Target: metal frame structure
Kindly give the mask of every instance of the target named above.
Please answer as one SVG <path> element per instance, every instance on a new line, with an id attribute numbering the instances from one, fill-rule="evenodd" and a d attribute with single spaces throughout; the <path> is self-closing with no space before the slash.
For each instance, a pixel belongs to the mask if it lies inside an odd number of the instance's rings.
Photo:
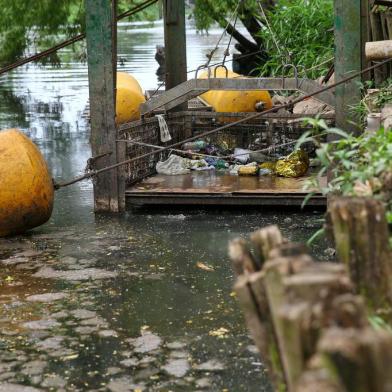
<path id="1" fill-rule="evenodd" d="M 145 103 L 141 105 L 141 114 L 144 115 L 151 113 L 158 109 L 163 109 L 168 111 L 210 90 L 252 90 L 297 91 L 307 94 L 320 90 L 320 86 L 314 81 L 309 79 L 281 78 L 238 78 L 234 79 L 222 78 L 209 78 L 207 79 L 191 79 L 178 85 L 166 92 L 151 98 Z M 334 94 L 327 90 L 316 98 L 334 108 L 335 102 Z"/>
<path id="2" fill-rule="evenodd" d="M 269 177 L 265 179 L 243 179 L 233 176 L 218 173 L 209 175 L 205 173 L 198 173 L 194 176 L 155 176 L 157 162 L 168 158 L 170 151 L 163 151 L 155 155 L 139 159 L 128 164 L 126 168 L 126 201 L 131 205 L 146 205 L 163 204 L 180 205 L 261 205 L 300 206 L 308 193 L 302 189 L 304 179 L 290 180 L 277 177 Z M 248 119 L 249 113 L 222 113 L 207 111 L 184 111 L 186 112 L 167 113 L 165 117 L 174 143 L 203 133 L 241 118 L 246 122 L 211 135 L 208 140 L 213 144 L 219 144 L 223 141 L 229 145 L 243 147 L 255 143 L 256 149 L 265 149 L 281 156 L 291 151 L 290 146 L 282 147 L 288 142 L 295 142 L 307 128 L 302 125 L 302 115 L 286 114 L 268 114 L 259 119 Z M 122 125 L 119 130 L 119 142 L 127 146 L 127 159 L 141 157 L 150 151 L 155 146 L 166 146 L 160 140 L 160 133 L 158 119 L 154 116 L 135 122 Z M 325 206 L 327 199 L 318 193 L 308 204 L 315 206 Z M 332 115 L 323 115 L 322 118 L 332 127 L 336 118 Z M 307 147 L 312 151 L 313 145 Z"/>
<path id="3" fill-rule="evenodd" d="M 116 143 L 118 133 L 115 126 L 115 100 L 113 90 L 115 67 L 114 61 L 116 50 L 116 43 L 114 37 L 116 26 L 114 21 L 112 5 L 115 0 L 86 0 L 86 33 L 88 52 L 91 116 L 91 144 L 96 168 L 112 165 L 122 160 L 124 156 L 123 146 Z M 187 100 L 204 92 L 211 88 L 222 88 L 227 89 L 240 88 L 279 89 L 279 80 L 267 79 L 233 81 L 215 78 L 208 80 L 186 82 L 186 48 L 184 0 L 164 0 L 165 35 L 168 87 L 177 89 L 163 97 L 154 98 L 142 107 L 142 112 L 146 114 L 159 107 L 169 111 L 182 110 L 181 104 Z M 368 38 L 368 17 L 370 0 L 335 0 L 335 38 L 336 46 L 335 61 L 336 81 L 342 80 L 353 72 L 364 69 L 366 65 L 364 58 L 364 45 Z M 115 170 L 99 175 L 94 186 L 95 211 L 121 211 L 125 205 L 124 199 L 123 174 L 121 170 Z M 321 100 L 336 107 L 336 125 L 342 128 L 356 130 L 351 124 L 353 118 L 348 112 L 348 106 L 359 102 L 361 95 L 358 85 L 360 78 L 337 88 L 335 92 L 336 99 L 329 93 L 324 95 Z M 306 80 L 299 86 L 296 80 L 286 79 L 284 89 L 301 90 L 307 92 L 314 90 L 314 83 Z"/>

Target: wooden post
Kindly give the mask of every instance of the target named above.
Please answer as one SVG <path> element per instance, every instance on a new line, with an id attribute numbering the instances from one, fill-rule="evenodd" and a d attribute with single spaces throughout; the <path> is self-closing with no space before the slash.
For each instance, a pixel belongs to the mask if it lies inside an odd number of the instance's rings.
<path id="1" fill-rule="evenodd" d="M 166 69 L 166 91 L 178 85 L 187 80 L 186 40 L 185 19 L 185 0 L 163 0 L 164 16 L 165 53 Z"/>
<path id="2" fill-rule="evenodd" d="M 88 59 L 89 87 L 91 123 L 91 140 L 94 168 L 99 169 L 117 163 L 117 157 L 115 115 L 114 73 L 115 43 L 113 32 L 112 6 L 109 0 L 86 0 L 85 4 L 86 10 L 86 32 Z M 123 202 L 119 202 L 119 180 L 117 169 L 98 175 L 94 184 L 94 204 L 96 213 L 106 211 L 117 212 L 122 209 Z"/>
<path id="3" fill-rule="evenodd" d="M 384 41 L 384 34 L 383 30 L 382 21 L 383 21 L 381 12 L 379 11 L 377 7 L 373 7 L 370 13 L 371 39 L 373 41 Z M 377 88 L 387 79 L 388 75 L 388 63 L 374 70 L 374 79 Z"/>
<path id="4" fill-rule="evenodd" d="M 392 57 L 392 40 L 382 40 L 384 41 L 368 42 L 367 41 L 365 48 L 365 52 L 367 59 L 372 60 L 381 60 L 381 61 Z"/>
<path id="5" fill-rule="evenodd" d="M 229 252 L 236 274 L 240 273 L 234 287 L 239 302 L 244 311 L 246 322 L 270 375 L 275 390 L 286 390 L 290 392 L 311 392 L 315 391 L 338 392 L 363 392 L 367 391 L 382 392 L 391 390 L 392 380 L 392 335 L 387 331 L 378 331 L 370 326 L 363 298 L 353 294 L 353 286 L 346 269 L 342 264 L 315 262 L 307 253 L 306 247 L 286 242 L 276 227 L 270 227 L 251 234 L 252 247 L 244 240 L 237 239 L 230 243 Z M 380 244 L 387 237 L 384 228 L 381 234 L 378 225 L 385 225 L 385 214 L 376 209 L 370 212 L 377 224 L 370 223 L 367 230 L 374 232 L 374 237 L 380 234 L 380 239 L 369 238 L 369 244 L 362 247 L 361 255 L 378 257 Z M 357 225 L 349 226 L 354 236 L 361 240 L 365 215 L 356 209 Z M 341 210 L 342 220 L 353 213 Z M 378 266 L 373 264 L 368 267 L 378 270 Z M 283 376 L 286 384 L 282 386 Z M 255 270 L 254 265 L 260 266 Z"/>
<path id="6" fill-rule="evenodd" d="M 336 248 L 339 259 L 348 266 L 353 283 L 356 285 L 357 291 L 365 296 L 370 306 L 375 310 L 386 309 L 390 312 L 390 308 L 392 304 L 392 274 L 391 253 L 389 249 L 389 230 L 385 214 L 385 208 L 381 201 L 363 198 L 338 198 L 331 201 L 329 207 Z"/>
<path id="7" fill-rule="evenodd" d="M 366 13 L 369 1 L 367 0 L 335 0 L 335 79 L 337 82 L 365 68 L 364 57 L 364 51 L 365 39 L 367 31 L 367 17 L 363 15 Z M 350 132 L 358 132 L 358 128 L 350 122 L 359 123 L 359 119 L 350 114 L 350 106 L 358 104 L 361 99 L 361 91 L 358 82 L 362 81 L 360 76 L 358 78 L 337 87 L 335 91 L 336 97 L 336 123 L 338 127 Z"/>

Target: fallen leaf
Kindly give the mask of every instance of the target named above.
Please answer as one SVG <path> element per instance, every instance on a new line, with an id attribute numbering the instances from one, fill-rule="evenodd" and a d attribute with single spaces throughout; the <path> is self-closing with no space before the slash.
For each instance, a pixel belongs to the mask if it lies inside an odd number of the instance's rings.
<path id="1" fill-rule="evenodd" d="M 79 356 L 79 354 L 72 354 L 74 355 L 70 355 L 60 358 L 64 361 L 72 360 L 78 358 Z"/>
<path id="2" fill-rule="evenodd" d="M 220 328 L 215 330 L 211 330 L 209 333 L 210 336 L 214 336 L 220 338 L 225 338 L 229 332 L 229 330 L 223 327 Z"/>
<path id="3" fill-rule="evenodd" d="M 196 264 L 197 268 L 201 269 L 202 270 L 210 272 L 214 272 L 215 271 L 213 267 L 201 262 L 197 262 Z"/>

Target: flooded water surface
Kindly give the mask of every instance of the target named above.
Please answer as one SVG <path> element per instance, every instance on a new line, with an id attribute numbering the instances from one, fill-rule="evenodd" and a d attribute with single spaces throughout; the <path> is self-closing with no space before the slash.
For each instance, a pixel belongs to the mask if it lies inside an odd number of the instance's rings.
<path id="1" fill-rule="evenodd" d="M 167 209 L 130 211 L 120 216 L 93 214 L 92 187 L 91 182 L 83 182 L 57 192 L 53 217 L 47 224 L 23 236 L 0 240 L 0 391 L 197 391 L 271 391 L 268 378 L 256 349 L 248 335 L 241 312 L 232 293 L 233 275 L 226 253 L 228 240 L 269 224 L 278 224 L 288 238 L 298 241 L 306 240 L 319 226 L 320 215 L 312 212 L 250 210 L 173 210 Z M 0 128 L 18 127 L 34 140 L 43 152 L 57 181 L 65 180 L 83 172 L 87 158 L 91 157 L 88 126 L 82 115 L 88 99 L 87 71 L 85 64 L 66 62 L 62 68 L 27 66 L 3 76 L 0 82 Z M 121 26 L 119 34 L 120 69 L 132 72 L 147 90 L 157 88 L 155 46 L 163 43 L 162 25 L 148 26 Z M 188 61 L 190 70 L 205 61 L 205 55 L 214 45 L 221 31 L 212 31 L 208 37 L 199 35 L 190 28 L 188 32 Z M 224 43 L 216 56 L 222 55 Z"/>

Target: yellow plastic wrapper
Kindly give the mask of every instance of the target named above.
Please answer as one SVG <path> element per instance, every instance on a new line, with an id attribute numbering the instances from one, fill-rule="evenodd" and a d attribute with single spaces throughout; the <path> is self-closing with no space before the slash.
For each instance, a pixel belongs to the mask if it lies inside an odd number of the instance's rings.
<path id="1" fill-rule="evenodd" d="M 285 158 L 277 161 L 276 166 L 276 173 L 280 176 L 291 178 L 295 178 L 300 177 L 306 174 L 309 168 L 310 162 L 308 155 L 305 151 L 301 150 L 295 151 Z"/>
<path id="2" fill-rule="evenodd" d="M 263 162 L 265 163 L 261 163 L 259 166 L 260 169 L 266 169 L 271 171 L 271 173 L 275 173 L 276 169 L 276 162 Z"/>
<path id="3" fill-rule="evenodd" d="M 243 166 L 239 168 L 238 173 L 239 176 L 257 176 L 258 174 L 259 168 L 256 166 Z"/>

